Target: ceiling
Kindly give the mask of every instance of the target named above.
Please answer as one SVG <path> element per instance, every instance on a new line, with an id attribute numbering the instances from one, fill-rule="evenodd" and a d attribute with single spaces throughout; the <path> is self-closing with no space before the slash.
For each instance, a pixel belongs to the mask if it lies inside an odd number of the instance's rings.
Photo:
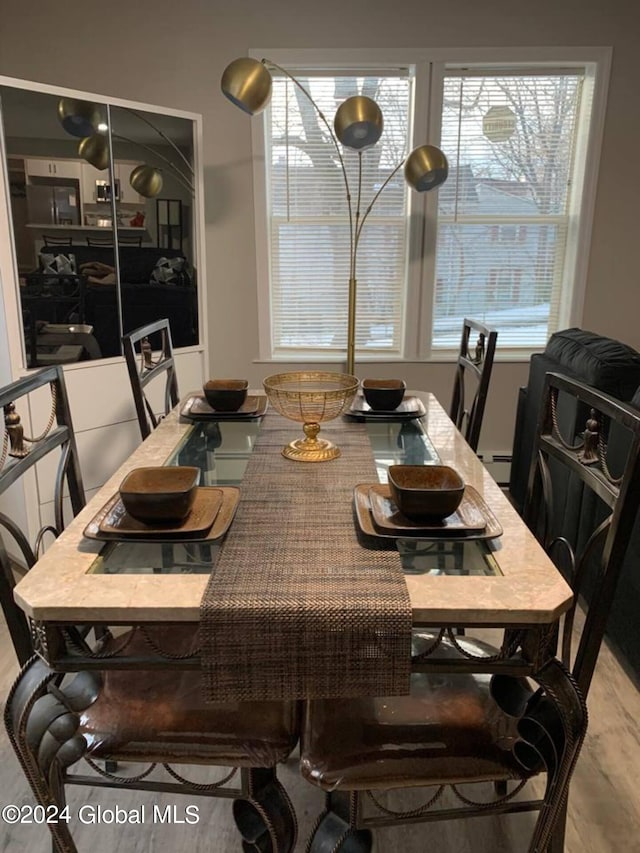
<path id="1" fill-rule="evenodd" d="M 2 86 L 0 92 L 3 123 L 6 137 L 62 140 L 69 141 L 70 137 L 65 131 L 57 117 L 57 104 L 60 96 L 40 92 Z M 161 145 L 165 144 L 162 137 L 132 112 L 122 107 L 111 107 L 112 129 L 114 133 L 141 143 Z M 192 146 L 192 122 L 187 119 L 161 114 L 136 110 L 151 121 L 155 127 L 167 136 L 177 145 L 187 147 Z M 104 112 L 106 122 L 106 105 Z"/>

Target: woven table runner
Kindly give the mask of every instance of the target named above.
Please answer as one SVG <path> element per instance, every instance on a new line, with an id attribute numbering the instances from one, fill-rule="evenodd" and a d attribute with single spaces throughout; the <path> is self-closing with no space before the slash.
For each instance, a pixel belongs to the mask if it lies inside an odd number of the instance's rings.
<path id="1" fill-rule="evenodd" d="M 394 695 L 409 692 L 411 607 L 398 552 L 368 550 L 359 543 L 353 513 L 353 487 L 360 482 L 378 482 L 365 424 L 336 421 L 322 425 L 321 435 L 334 440 L 343 453 L 338 459 L 320 463 L 302 463 L 283 458 L 281 448 L 296 437 L 297 425 L 270 411 L 265 417 L 242 482 L 239 509 L 207 586 L 200 606 L 200 639 L 205 700 L 214 701 Z"/>

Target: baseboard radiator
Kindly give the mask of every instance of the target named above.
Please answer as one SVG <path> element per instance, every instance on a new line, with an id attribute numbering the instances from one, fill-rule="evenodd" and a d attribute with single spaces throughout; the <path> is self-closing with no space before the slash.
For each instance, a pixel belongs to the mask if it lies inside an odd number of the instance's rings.
<path id="1" fill-rule="evenodd" d="M 512 458 L 511 452 L 494 450 L 483 450 L 478 453 L 478 456 L 497 483 L 503 488 L 507 488 L 509 484 Z"/>

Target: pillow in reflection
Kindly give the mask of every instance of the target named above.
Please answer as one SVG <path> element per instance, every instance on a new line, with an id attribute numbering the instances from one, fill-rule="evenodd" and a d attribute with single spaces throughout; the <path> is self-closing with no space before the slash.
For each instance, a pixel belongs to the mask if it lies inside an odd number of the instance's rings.
<path id="1" fill-rule="evenodd" d="M 39 258 L 42 271 L 46 273 L 57 274 L 75 274 L 76 270 L 76 262 L 75 255 L 70 253 L 69 255 L 60 254 L 56 255 L 47 253 L 40 253 Z"/>
<path id="2" fill-rule="evenodd" d="M 189 265 L 185 257 L 167 258 L 161 256 L 156 263 L 154 268 L 151 273 L 150 283 L 169 283 L 181 285 L 187 285 L 191 283 L 191 278 L 189 272 Z"/>

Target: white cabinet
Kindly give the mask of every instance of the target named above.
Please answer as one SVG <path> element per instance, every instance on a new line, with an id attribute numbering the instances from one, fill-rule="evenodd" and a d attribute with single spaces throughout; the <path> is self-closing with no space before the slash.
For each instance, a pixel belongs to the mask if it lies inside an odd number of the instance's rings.
<path id="1" fill-rule="evenodd" d="M 65 178 L 80 180 L 81 176 L 81 164 L 79 160 L 54 160 L 42 158 L 34 158 L 25 160 L 27 178 L 32 177 L 42 177 Z"/>
<path id="2" fill-rule="evenodd" d="M 135 162 L 118 161 L 115 165 L 116 175 L 119 181 L 120 202 L 128 204 L 144 204 L 144 198 L 139 195 L 130 185 L 130 178 L 132 171 L 141 163 Z"/>

